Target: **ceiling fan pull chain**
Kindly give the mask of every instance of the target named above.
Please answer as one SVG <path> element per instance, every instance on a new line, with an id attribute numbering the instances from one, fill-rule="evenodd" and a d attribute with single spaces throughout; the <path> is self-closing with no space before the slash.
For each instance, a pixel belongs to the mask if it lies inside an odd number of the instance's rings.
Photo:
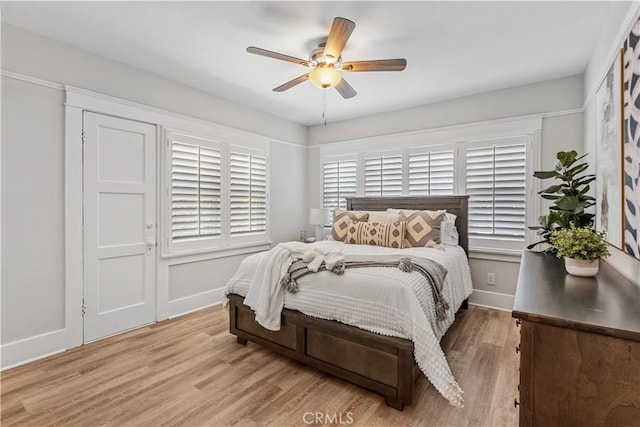
<path id="1" fill-rule="evenodd" d="M 324 125 L 325 127 L 327 123 L 326 118 L 326 93 L 327 89 L 323 89 L 323 114 L 322 114 L 324 121 Z"/>

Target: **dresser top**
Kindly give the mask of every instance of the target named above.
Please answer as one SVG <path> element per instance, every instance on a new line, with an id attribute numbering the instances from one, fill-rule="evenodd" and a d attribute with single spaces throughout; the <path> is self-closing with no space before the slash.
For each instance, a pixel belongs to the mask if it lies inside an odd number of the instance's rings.
<path id="1" fill-rule="evenodd" d="M 594 278 L 588 278 L 573 276 L 566 273 L 563 260 L 549 254 L 525 251 L 522 258 L 512 316 L 516 318 L 632 340 L 640 342 L 640 287 L 625 278 L 608 264 L 601 260 L 599 273 Z"/>

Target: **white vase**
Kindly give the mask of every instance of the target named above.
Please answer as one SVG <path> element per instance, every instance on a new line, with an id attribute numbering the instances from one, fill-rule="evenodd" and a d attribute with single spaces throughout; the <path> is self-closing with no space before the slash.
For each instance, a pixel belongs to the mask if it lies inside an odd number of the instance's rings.
<path id="1" fill-rule="evenodd" d="M 567 272 L 572 275 L 586 277 L 591 277 L 595 276 L 598 272 L 599 268 L 599 259 L 591 260 L 583 260 L 571 258 L 565 258 L 565 267 Z"/>

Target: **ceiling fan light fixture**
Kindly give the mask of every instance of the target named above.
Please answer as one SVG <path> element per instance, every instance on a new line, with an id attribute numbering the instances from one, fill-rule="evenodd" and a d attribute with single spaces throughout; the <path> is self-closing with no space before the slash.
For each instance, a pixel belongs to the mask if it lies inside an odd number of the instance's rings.
<path id="1" fill-rule="evenodd" d="M 302 59 L 252 46 L 246 49 L 248 53 L 259 55 L 308 67 L 311 71 L 295 78 L 273 89 L 276 92 L 283 92 L 308 80 L 315 86 L 322 89 L 333 88 L 346 100 L 357 95 L 356 91 L 342 76 L 342 72 L 403 71 L 406 67 L 407 60 L 403 58 L 342 62 L 342 55 L 343 50 L 356 25 L 353 21 L 340 17 L 335 17 L 326 40 L 310 53 L 309 60 Z M 323 99 L 327 92 L 323 92 Z"/>
<path id="2" fill-rule="evenodd" d="M 342 75 L 341 71 L 330 64 L 321 64 L 309 73 L 309 79 L 313 85 L 319 88 L 329 88 L 334 87 L 339 84 L 342 79 Z"/>

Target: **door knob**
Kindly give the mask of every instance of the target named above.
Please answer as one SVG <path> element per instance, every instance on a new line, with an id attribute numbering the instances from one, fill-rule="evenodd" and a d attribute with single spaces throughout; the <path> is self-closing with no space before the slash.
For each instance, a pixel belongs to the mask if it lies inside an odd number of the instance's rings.
<path id="1" fill-rule="evenodd" d="M 147 254 L 151 254 L 153 250 L 156 245 L 156 242 L 152 240 L 147 240 L 146 244 L 147 250 Z"/>

